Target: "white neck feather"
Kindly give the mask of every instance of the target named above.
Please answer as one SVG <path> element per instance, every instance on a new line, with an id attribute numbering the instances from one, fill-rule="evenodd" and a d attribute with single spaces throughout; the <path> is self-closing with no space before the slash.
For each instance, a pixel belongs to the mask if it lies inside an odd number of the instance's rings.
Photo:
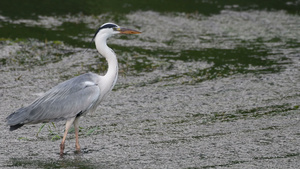
<path id="1" fill-rule="evenodd" d="M 111 90 L 114 86 L 117 80 L 118 72 L 118 62 L 115 54 L 113 50 L 107 46 L 106 41 L 110 36 L 111 35 L 105 34 L 99 34 L 95 37 L 95 41 L 96 47 L 97 49 L 100 54 L 105 57 L 108 63 L 108 70 L 106 74 L 103 77 L 104 82 L 102 83 L 103 91 L 101 91 L 105 93 Z"/>

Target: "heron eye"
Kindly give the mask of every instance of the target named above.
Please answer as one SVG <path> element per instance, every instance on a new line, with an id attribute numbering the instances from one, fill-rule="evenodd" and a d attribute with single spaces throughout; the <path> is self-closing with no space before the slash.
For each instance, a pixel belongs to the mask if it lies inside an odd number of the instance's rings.
<path id="1" fill-rule="evenodd" d="M 121 29 L 118 27 L 114 27 L 113 30 L 115 31 L 119 31 Z"/>

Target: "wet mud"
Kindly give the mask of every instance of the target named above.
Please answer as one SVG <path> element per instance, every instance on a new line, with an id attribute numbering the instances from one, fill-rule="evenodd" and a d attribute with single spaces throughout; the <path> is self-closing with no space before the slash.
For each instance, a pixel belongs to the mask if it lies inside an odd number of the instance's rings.
<path id="1" fill-rule="evenodd" d="M 300 16 L 283 11 L 255 10 L 236 11 L 228 7 L 215 14 L 203 15 L 199 13 L 173 12 L 162 13 L 153 11 L 138 11 L 125 14 L 120 18 L 109 17 L 105 14 L 92 16 L 83 14 L 77 15 L 43 16 L 33 19 L 12 18 L 5 16 L 0 16 L 2 28 L 23 26 L 27 29 L 42 30 L 53 36 L 48 38 L 30 37 L 11 38 L 7 37 L 0 38 L 0 105 L 1 109 L 0 120 L 0 168 L 7 168 L 225 168 L 297 168 L 299 164 L 300 150 L 299 114 L 300 68 Z M 30 103 L 42 93 L 59 83 L 70 78 L 90 71 L 101 74 L 105 73 L 107 67 L 106 62 L 95 50 L 94 45 L 90 43 L 95 25 L 100 25 L 108 19 L 120 25 L 140 30 L 144 33 L 137 36 L 115 36 L 108 41 L 109 46 L 114 50 L 118 57 L 120 69 L 118 82 L 113 90 L 97 109 L 95 113 L 81 118 L 79 140 L 82 148 L 81 153 L 76 153 L 74 130 L 70 131 L 67 139 L 64 158 L 59 157 L 59 146 L 64 130 L 64 123 L 28 125 L 10 133 L 4 119 L 17 109 Z"/>

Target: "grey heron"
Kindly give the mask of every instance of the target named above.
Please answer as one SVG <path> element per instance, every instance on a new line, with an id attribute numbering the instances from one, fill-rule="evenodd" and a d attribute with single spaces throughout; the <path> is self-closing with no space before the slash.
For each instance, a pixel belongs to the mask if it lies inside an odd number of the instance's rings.
<path id="1" fill-rule="evenodd" d="M 108 63 L 108 69 L 104 77 L 94 73 L 89 73 L 83 74 L 63 82 L 54 87 L 38 98 L 29 105 L 19 109 L 6 118 L 7 124 L 10 128 L 10 131 L 16 130 L 26 124 L 32 124 L 50 122 L 55 121 L 66 120 L 65 132 L 60 146 L 60 155 L 63 156 L 67 134 L 72 124 L 74 124 L 76 141 L 75 145 L 76 151 L 80 151 L 80 147 L 78 137 L 78 125 L 80 117 L 96 109 L 100 102 L 112 89 L 117 81 L 118 71 L 118 63 L 117 58 L 113 50 L 107 46 L 106 40 L 114 34 L 138 34 L 142 32 L 134 30 L 120 27 L 113 23 L 105 23 L 97 30 L 93 38 L 97 49 L 100 54 L 105 57 Z"/>

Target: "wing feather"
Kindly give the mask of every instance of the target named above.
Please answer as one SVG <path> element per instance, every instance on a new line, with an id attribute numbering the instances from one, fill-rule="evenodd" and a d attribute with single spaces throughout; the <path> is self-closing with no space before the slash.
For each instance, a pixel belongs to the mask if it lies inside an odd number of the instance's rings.
<path id="1" fill-rule="evenodd" d="M 87 113 L 89 109 L 95 105 L 100 97 L 100 89 L 98 83 L 98 75 L 92 73 L 88 73 L 76 77 L 62 83 L 61 83 L 47 92 L 42 96 L 36 100 L 30 105 L 26 107 L 20 109 L 15 112 L 7 117 L 7 123 L 11 126 L 20 124 L 33 123 L 47 122 L 52 121 L 62 120 L 70 118 L 77 116 L 77 114 L 82 113 L 82 114 Z"/>

